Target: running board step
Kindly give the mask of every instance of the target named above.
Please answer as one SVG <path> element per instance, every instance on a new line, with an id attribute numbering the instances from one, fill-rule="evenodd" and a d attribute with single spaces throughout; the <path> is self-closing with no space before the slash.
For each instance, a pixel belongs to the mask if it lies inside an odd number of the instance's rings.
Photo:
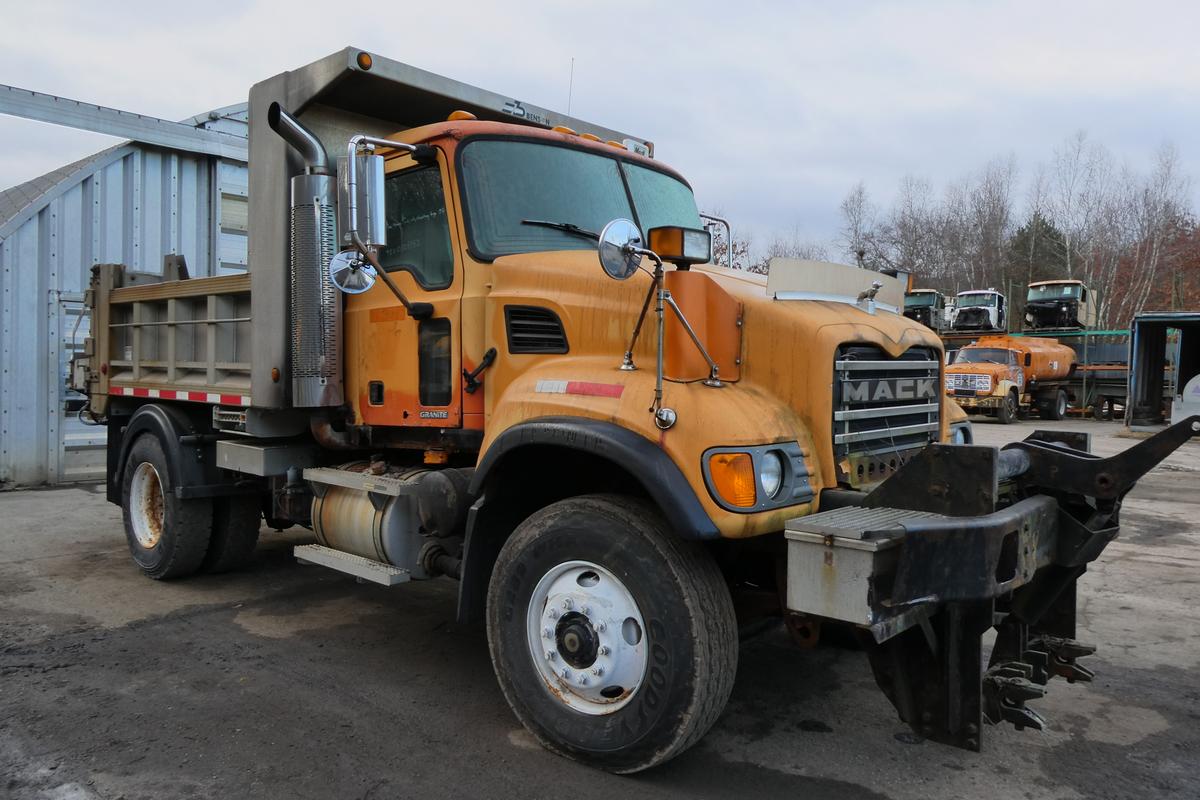
<path id="1" fill-rule="evenodd" d="M 409 581 L 411 577 L 409 571 L 380 562 L 320 545 L 312 544 L 295 546 L 293 553 L 296 559 L 302 563 L 312 564 L 326 567 L 368 581 L 386 586 L 391 586 Z"/>

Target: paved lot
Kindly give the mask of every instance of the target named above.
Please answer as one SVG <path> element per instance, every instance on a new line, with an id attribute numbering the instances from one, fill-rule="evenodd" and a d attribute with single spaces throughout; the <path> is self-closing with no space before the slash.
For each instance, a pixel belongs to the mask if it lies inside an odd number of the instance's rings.
<path id="1" fill-rule="evenodd" d="M 838 649 L 796 650 L 780 635 L 767 635 L 744 646 L 732 703 L 712 733 L 690 753 L 651 773 L 626 779 L 595 772 L 543 752 L 517 724 L 494 683 L 482 630 L 453 624 L 455 585 L 443 580 L 391 589 L 364 586 L 320 568 L 298 566 L 289 555 L 300 535 L 265 533 L 252 569 L 237 574 L 162 584 L 141 578 L 127 557 L 118 509 L 104 502 L 98 486 L 0 494 L 0 798 L 380 797 L 653 797 L 956 798 L 1197 798 L 1200 790 L 1200 445 L 1193 442 L 1142 483 L 1127 500 L 1123 532 L 1081 584 L 1081 638 L 1100 644 L 1095 684 L 1070 686 L 1058 680 L 1037 707 L 1051 722 L 1043 734 L 989 727 L 981 755 L 914 741 L 875 686 L 863 655 Z M 1060 425 L 1097 432 L 1096 451 L 1110 454 L 1135 442 L 1114 436 L 1116 424 L 1069 422 Z M 1005 425 L 978 423 L 977 439 L 994 445 L 1024 436 L 1035 424 Z"/>

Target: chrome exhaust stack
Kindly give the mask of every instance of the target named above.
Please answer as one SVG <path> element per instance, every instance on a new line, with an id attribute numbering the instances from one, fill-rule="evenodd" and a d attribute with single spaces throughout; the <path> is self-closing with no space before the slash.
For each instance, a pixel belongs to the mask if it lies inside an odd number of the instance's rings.
<path id="1" fill-rule="evenodd" d="M 296 407 L 340 406 L 343 402 L 342 367 L 342 303 L 339 292 L 329 277 L 327 267 L 337 251 L 337 185 L 326 150 L 317 136 L 275 102 L 268 109 L 268 125 L 304 158 L 305 172 L 291 178 L 290 217 L 290 273 L 292 405 Z"/>

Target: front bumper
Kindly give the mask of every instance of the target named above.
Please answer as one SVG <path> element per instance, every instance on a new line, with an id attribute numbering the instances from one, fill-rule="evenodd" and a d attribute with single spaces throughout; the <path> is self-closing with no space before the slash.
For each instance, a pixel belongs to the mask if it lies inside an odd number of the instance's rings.
<path id="1" fill-rule="evenodd" d="M 1024 701 L 1041 697 L 1051 677 L 1088 681 L 1092 673 L 1075 662 L 1095 649 L 1076 641 L 1076 581 L 1118 534 L 1120 502 L 1140 477 L 1186 441 L 1200 434 L 1200 416 L 1189 418 L 1109 459 L 1090 455 L 1087 434 L 1040 431 L 1003 449 L 930 444 L 856 505 L 845 504 L 848 492 L 828 495 L 844 505 L 787 522 L 787 612 L 817 623 L 832 619 L 858 627 L 877 682 L 902 717 L 922 737 L 972 750 L 979 750 L 981 722 L 1009 722 L 1020 728 L 1041 728 L 1044 722 Z M 982 661 L 982 636 L 994 627 L 997 632 L 988 663 Z"/>
<path id="2" fill-rule="evenodd" d="M 787 605 L 791 611 L 852 623 L 870 632 L 880 643 L 919 623 L 943 603 L 994 599 L 1028 585 L 1040 571 L 1052 564 L 1075 566 L 1094 559 L 1117 533 L 1117 527 L 1085 532 L 1061 520 L 1057 500 L 1047 495 L 1038 495 L 987 515 L 960 517 L 901 509 L 850 506 L 788 521 L 785 535 L 788 542 Z M 1060 535 L 1063 525 L 1070 526 L 1060 551 Z"/>
<path id="3" fill-rule="evenodd" d="M 971 409 L 994 410 L 999 408 L 1003 404 L 1004 398 L 990 395 L 959 394 L 956 392 L 950 395 L 959 405 L 965 409 Z"/>

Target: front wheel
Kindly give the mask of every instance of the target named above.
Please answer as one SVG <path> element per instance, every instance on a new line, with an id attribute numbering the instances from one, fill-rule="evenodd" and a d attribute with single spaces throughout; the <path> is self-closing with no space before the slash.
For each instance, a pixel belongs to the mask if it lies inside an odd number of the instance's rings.
<path id="1" fill-rule="evenodd" d="M 704 546 L 678 539 L 655 508 L 634 498 L 597 495 L 566 499 L 538 511 L 518 527 L 500 552 L 489 586 L 487 620 L 489 646 L 500 687 L 519 719 L 549 750 L 616 773 L 638 772 L 674 757 L 699 740 L 718 718 L 732 689 L 737 659 L 737 630 L 731 599 L 722 575 Z"/>
<path id="2" fill-rule="evenodd" d="M 1019 402 L 1016 390 L 1008 392 L 998 410 L 998 419 L 1003 424 L 1011 424 L 1017 420 L 1019 412 Z"/>

